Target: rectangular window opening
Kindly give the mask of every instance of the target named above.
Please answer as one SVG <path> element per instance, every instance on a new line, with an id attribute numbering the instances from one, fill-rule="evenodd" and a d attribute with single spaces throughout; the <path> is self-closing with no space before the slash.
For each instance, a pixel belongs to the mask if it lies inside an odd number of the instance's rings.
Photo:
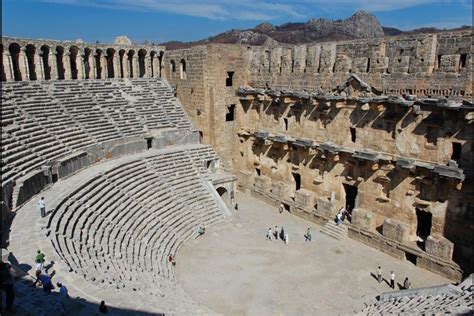
<path id="1" fill-rule="evenodd" d="M 226 87 L 232 87 L 233 85 L 233 78 L 234 72 L 232 71 L 228 71 L 227 74 L 226 83 Z"/>
<path id="2" fill-rule="evenodd" d="M 226 122 L 233 121 L 234 121 L 235 117 L 235 104 L 229 105 L 227 109 L 228 111 L 225 118 Z"/>
<path id="3" fill-rule="evenodd" d="M 461 143 L 457 142 L 453 142 L 452 145 L 452 152 L 451 159 L 457 161 L 458 161 L 461 159 L 461 155 L 462 147 Z"/>
<path id="4" fill-rule="evenodd" d="M 355 143 L 356 141 L 356 129 L 351 127 L 350 130 L 351 138 L 351 142 Z"/>
<path id="5" fill-rule="evenodd" d="M 467 54 L 461 54 L 460 57 L 460 66 L 461 68 L 465 68 L 467 64 Z"/>

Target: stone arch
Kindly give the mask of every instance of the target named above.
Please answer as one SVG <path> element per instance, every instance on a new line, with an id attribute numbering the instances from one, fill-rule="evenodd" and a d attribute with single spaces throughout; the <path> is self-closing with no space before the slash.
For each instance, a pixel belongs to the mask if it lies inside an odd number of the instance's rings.
<path id="1" fill-rule="evenodd" d="M 222 187 L 219 187 L 216 189 L 218 193 L 221 198 L 225 203 L 228 206 L 232 205 L 231 204 L 231 198 L 229 193 L 226 188 Z"/>
<path id="2" fill-rule="evenodd" d="M 115 55 L 115 51 L 113 48 L 109 48 L 106 50 L 107 58 L 106 56 L 107 62 L 107 77 L 110 78 L 115 78 L 114 59 Z"/>
<path id="3" fill-rule="evenodd" d="M 176 65 L 174 60 L 170 60 L 170 72 L 172 77 L 173 75 L 176 71 Z"/>
<path id="4" fill-rule="evenodd" d="M 156 75 L 156 69 L 155 64 L 157 60 L 157 52 L 155 51 L 151 51 L 150 54 L 150 65 L 151 65 L 150 69 L 151 73 L 150 72 L 150 77 L 155 77 Z"/>
<path id="5" fill-rule="evenodd" d="M 22 75 L 20 69 L 20 64 L 19 57 L 21 49 L 20 45 L 17 43 L 11 43 L 9 46 L 9 52 L 11 56 L 13 78 L 16 81 L 21 81 L 22 79 Z"/>
<path id="6" fill-rule="evenodd" d="M 145 61 L 147 53 L 148 52 L 144 49 L 140 49 L 138 52 L 138 63 L 139 65 L 138 74 L 140 78 L 145 76 L 146 72 L 146 65 Z"/>
<path id="7" fill-rule="evenodd" d="M 77 57 L 79 54 L 79 48 L 76 46 L 71 46 L 69 50 L 70 56 L 70 63 L 71 75 L 71 79 L 79 79 L 78 75 L 79 73 L 78 65 L 77 61 Z"/>
<path id="8" fill-rule="evenodd" d="M 32 80 L 37 80 L 36 67 L 35 61 L 36 47 L 32 44 L 28 44 L 25 51 L 26 55 L 29 73 L 29 79 Z"/>
<path id="9" fill-rule="evenodd" d="M 134 78 L 133 77 L 134 66 L 133 68 L 134 61 L 133 63 L 134 59 L 135 51 L 133 50 L 129 50 L 129 52 L 127 54 L 128 58 L 129 76 L 130 78 Z"/>
<path id="10" fill-rule="evenodd" d="M 84 54 L 83 61 L 85 76 L 84 74 L 85 79 L 90 79 L 90 75 L 91 69 L 90 59 L 92 52 L 92 50 L 88 47 L 84 49 Z"/>
<path id="11" fill-rule="evenodd" d="M 44 77 L 45 80 L 50 80 L 51 78 L 51 66 L 49 62 L 50 48 L 49 46 L 45 45 L 44 45 L 40 47 L 41 53 L 41 57 L 43 65 Z"/>
<path id="12" fill-rule="evenodd" d="M 180 79 L 186 79 L 187 75 L 186 77 L 186 61 L 183 59 L 181 59 L 180 64 Z"/>
<path id="13" fill-rule="evenodd" d="M 3 60 L 4 60 L 3 53 L 3 44 L 0 43 L 1 58 L 0 61 L 0 81 L 6 81 L 6 77 L 5 68 Z"/>
<path id="14" fill-rule="evenodd" d="M 126 50 L 122 49 L 118 51 L 119 57 L 119 61 L 120 73 L 120 77 L 123 78 L 125 77 L 124 68 L 124 61 L 125 51 Z"/>
<path id="15" fill-rule="evenodd" d="M 163 61 L 164 52 L 162 51 L 161 50 L 158 57 L 159 63 L 159 75 L 160 79 L 162 77 Z"/>
<path id="16" fill-rule="evenodd" d="M 64 52 L 64 48 L 61 46 L 57 46 L 56 49 L 56 57 L 57 71 L 57 75 L 59 80 L 64 80 L 65 78 L 65 69 L 63 61 Z"/>
<path id="17" fill-rule="evenodd" d="M 95 61 L 96 79 L 102 79 L 102 67 L 101 60 L 103 52 L 101 49 L 96 49 L 95 52 L 94 57 Z"/>

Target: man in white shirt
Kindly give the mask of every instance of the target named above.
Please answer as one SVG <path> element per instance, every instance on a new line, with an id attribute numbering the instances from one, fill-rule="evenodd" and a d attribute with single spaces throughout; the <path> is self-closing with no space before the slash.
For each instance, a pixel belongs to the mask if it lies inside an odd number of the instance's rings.
<path id="1" fill-rule="evenodd" d="M 390 276 L 390 285 L 393 290 L 395 287 L 395 275 L 393 271 L 391 271 Z"/>
<path id="2" fill-rule="evenodd" d="M 46 216 L 46 209 L 44 197 L 41 197 L 41 198 L 38 204 L 38 207 L 41 213 L 41 216 L 44 217 Z"/>
<path id="3" fill-rule="evenodd" d="M 270 228 L 269 227 L 267 235 L 267 239 L 271 241 L 272 239 L 272 229 Z"/>
<path id="4" fill-rule="evenodd" d="M 382 281 L 382 270 L 380 266 L 379 266 L 377 270 L 377 279 L 380 284 Z"/>

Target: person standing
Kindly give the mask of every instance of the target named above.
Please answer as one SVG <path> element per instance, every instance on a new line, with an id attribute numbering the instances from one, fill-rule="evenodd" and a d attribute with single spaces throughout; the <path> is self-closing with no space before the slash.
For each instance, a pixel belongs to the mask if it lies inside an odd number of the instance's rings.
<path id="1" fill-rule="evenodd" d="M 41 217 L 45 217 L 46 215 L 46 208 L 44 196 L 43 198 L 42 196 L 38 203 L 38 207 L 40 211 L 41 215 Z"/>
<path id="2" fill-rule="evenodd" d="M 273 234 L 276 241 L 277 239 L 278 241 L 278 228 L 276 224 Z"/>
<path id="3" fill-rule="evenodd" d="M 15 297 L 14 286 L 15 278 L 15 274 L 9 263 L 4 262 L 0 260 L 0 282 L 1 290 L 5 292 L 6 306 L 6 312 L 14 312 L 13 309 Z M 2 313 L 1 309 L 0 313 Z"/>
<path id="4" fill-rule="evenodd" d="M 105 306 L 105 301 L 102 300 L 99 307 L 99 312 L 105 314 L 107 314 L 108 313 L 108 309 L 106 305 Z"/>
<path id="5" fill-rule="evenodd" d="M 285 244 L 288 244 L 289 240 L 289 236 L 288 232 L 285 232 L 284 237 Z"/>
<path id="6" fill-rule="evenodd" d="M 403 287 L 405 288 L 403 289 L 411 289 L 411 284 L 409 280 L 408 281 L 408 277 L 406 277 L 404 281 Z"/>
<path id="7" fill-rule="evenodd" d="M 377 273 L 377 279 L 380 284 L 382 281 L 382 270 L 380 266 L 378 266 Z"/>
<path id="8" fill-rule="evenodd" d="M 271 241 L 272 239 L 272 229 L 270 228 L 269 227 L 267 235 L 267 239 Z"/>
<path id="9" fill-rule="evenodd" d="M 43 272 L 44 270 L 45 254 L 40 251 L 42 250 L 38 250 L 35 259 L 36 267 L 36 271 L 38 271 Z"/>
<path id="10" fill-rule="evenodd" d="M 285 233 L 283 225 L 281 228 L 280 235 L 279 234 L 280 239 L 284 241 L 285 239 Z"/>
<path id="11" fill-rule="evenodd" d="M 52 281 L 51 280 L 51 275 L 50 277 L 47 273 L 43 273 L 40 271 L 36 271 L 36 274 L 37 278 L 34 283 L 33 286 L 34 286 L 39 282 L 42 284 L 44 292 L 47 294 L 51 294 L 51 290 L 53 289 Z"/>
<path id="12" fill-rule="evenodd" d="M 395 287 L 395 275 L 393 271 L 391 271 L 390 274 L 390 286 L 393 290 Z"/>
<path id="13" fill-rule="evenodd" d="M 57 282 L 57 284 L 56 284 L 59 289 L 59 294 L 60 296 L 65 298 L 69 298 L 68 291 L 67 287 L 62 284 L 63 283 Z"/>
<path id="14" fill-rule="evenodd" d="M 311 241 L 312 238 L 311 233 L 311 229 L 312 228 L 308 227 L 307 232 L 305 236 L 305 241 Z"/>

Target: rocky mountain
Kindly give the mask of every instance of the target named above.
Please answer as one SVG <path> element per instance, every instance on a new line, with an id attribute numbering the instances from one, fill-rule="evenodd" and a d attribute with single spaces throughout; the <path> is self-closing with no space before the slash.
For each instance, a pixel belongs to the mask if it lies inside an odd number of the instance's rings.
<path id="1" fill-rule="evenodd" d="M 192 46 L 213 43 L 261 45 L 268 45 L 276 42 L 294 44 L 299 44 L 311 42 L 333 41 L 401 35 L 442 31 L 434 28 L 424 28 L 406 32 L 395 28 L 382 26 L 375 16 L 365 11 L 359 11 L 350 17 L 344 20 L 312 19 L 304 23 L 287 23 L 279 26 L 275 26 L 269 23 L 263 23 L 258 25 L 252 29 L 243 30 L 237 29 L 233 29 L 205 39 L 193 42 L 180 42 L 176 41 L 164 43 L 168 50 L 187 48 Z"/>

